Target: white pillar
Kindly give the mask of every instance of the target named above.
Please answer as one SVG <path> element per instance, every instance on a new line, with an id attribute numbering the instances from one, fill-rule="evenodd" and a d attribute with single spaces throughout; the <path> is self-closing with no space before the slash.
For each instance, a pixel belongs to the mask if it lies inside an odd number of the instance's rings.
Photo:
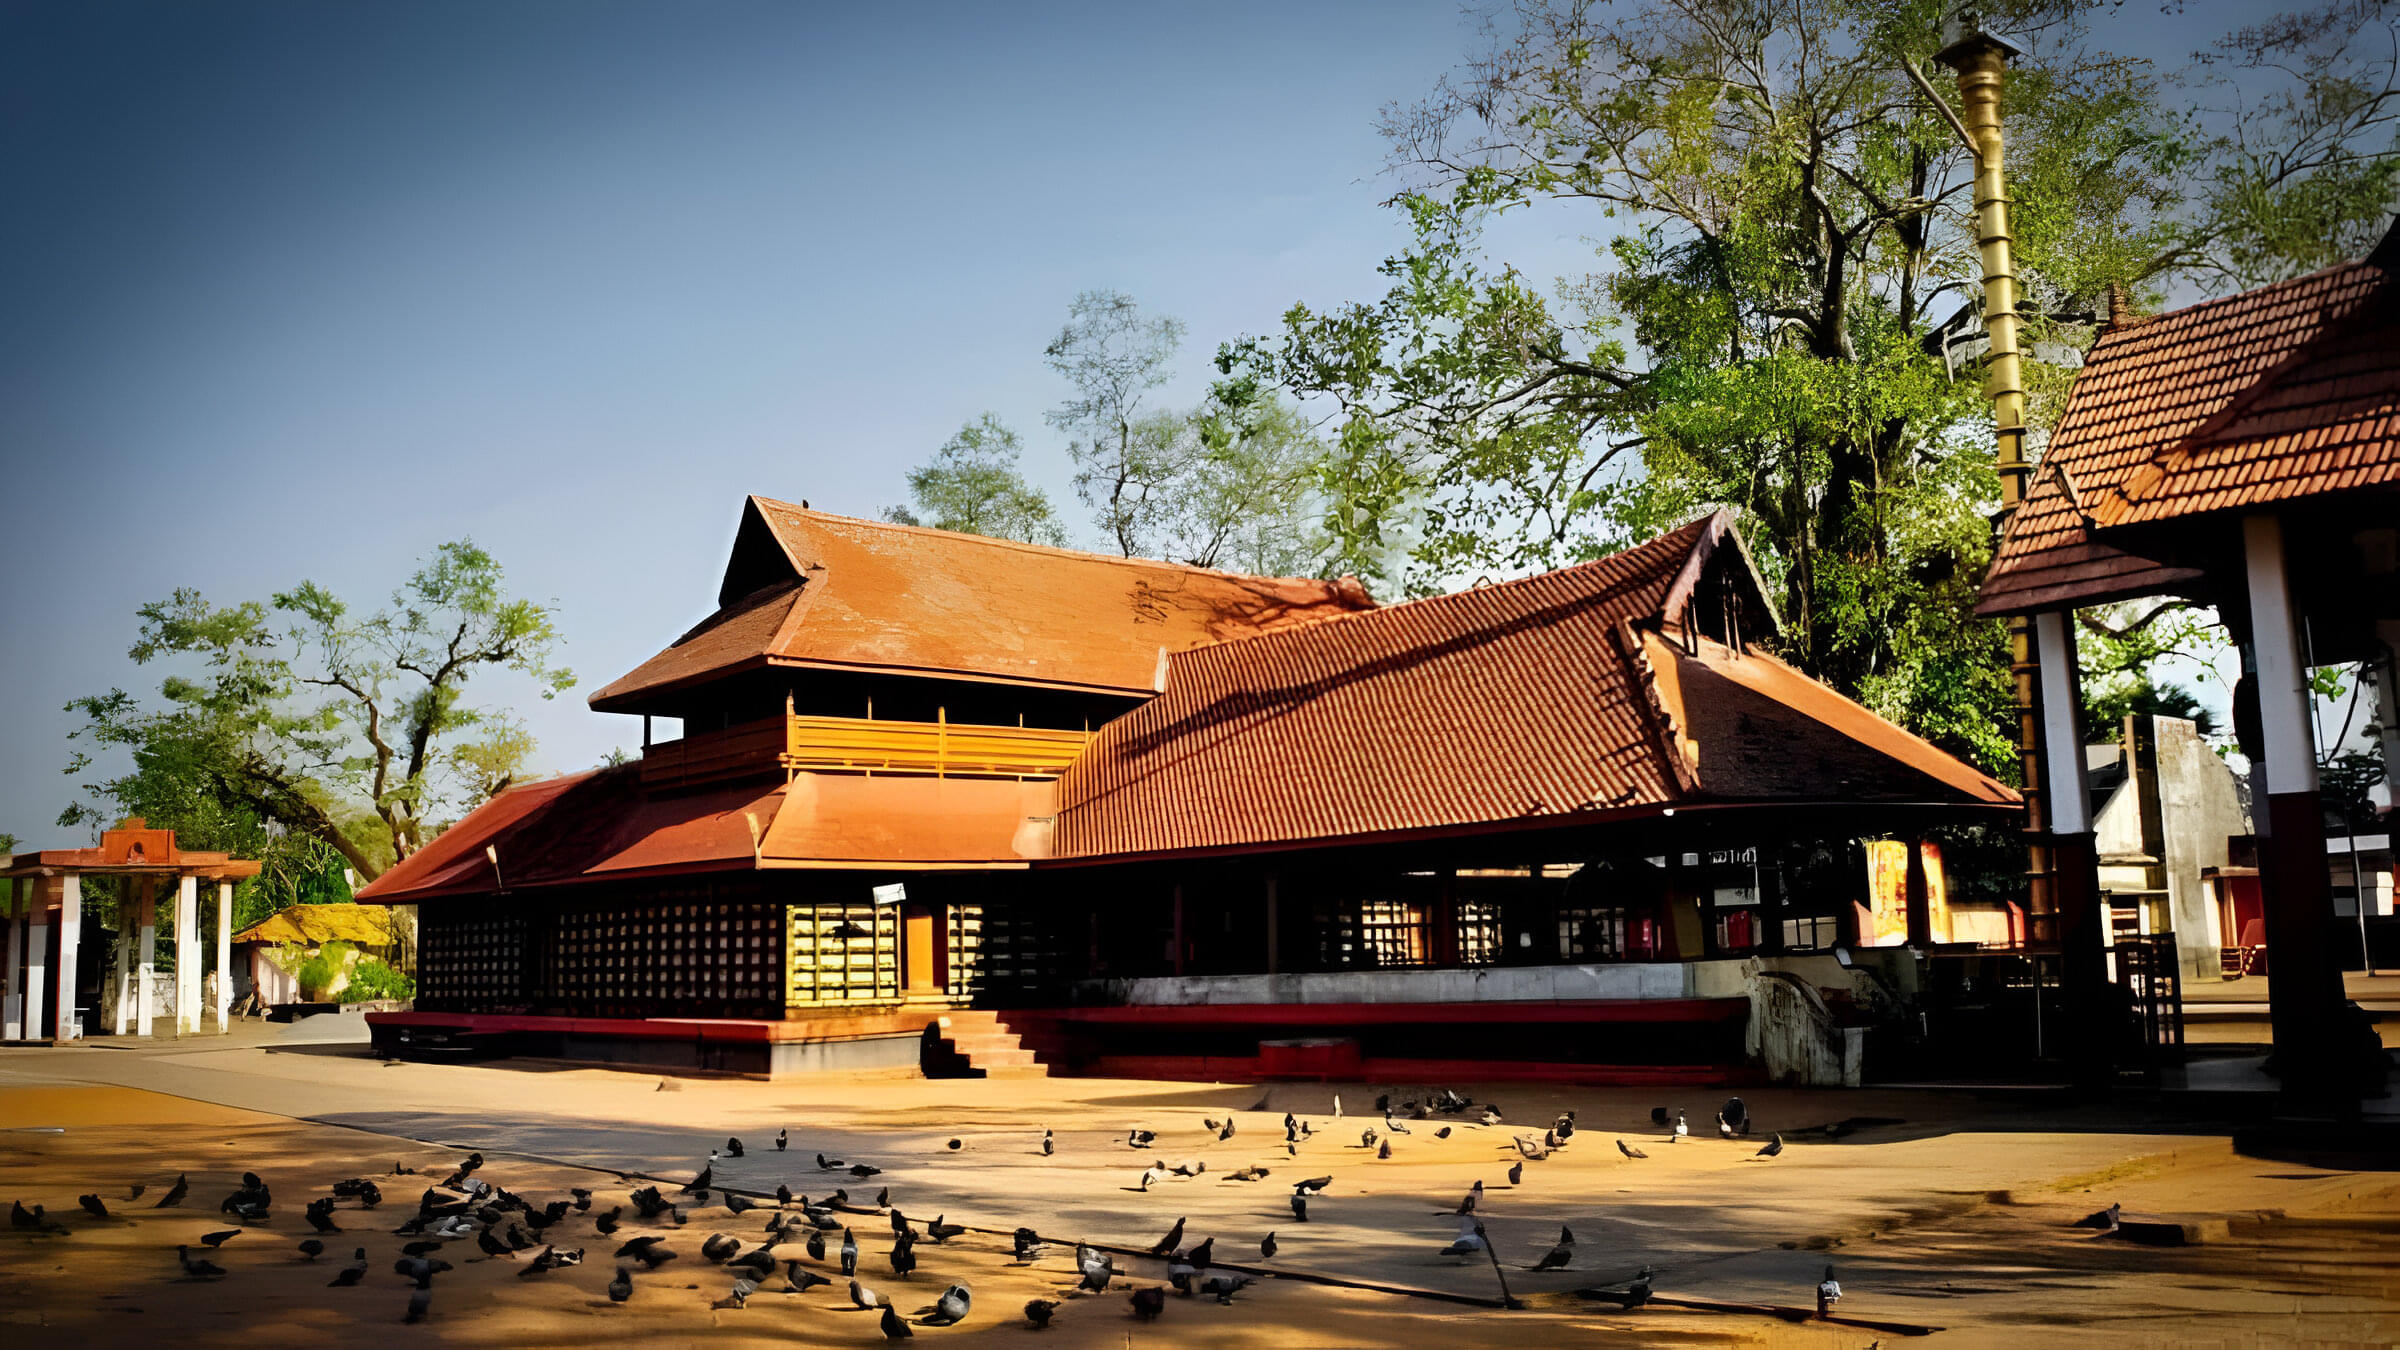
<path id="1" fill-rule="evenodd" d="M 200 1022 L 200 990 L 202 959 L 199 932 L 197 877 L 185 875 L 178 880 L 176 911 L 176 1035 L 181 1036 L 197 1035 Z"/>
<path id="2" fill-rule="evenodd" d="M 121 878 L 117 928 L 118 932 L 114 1007 L 112 1021 L 113 1034 L 120 1036 L 129 1034 L 133 1017 L 132 994 L 133 985 L 134 927 L 138 891 L 147 884 L 145 879 L 127 876 Z"/>
<path id="3" fill-rule="evenodd" d="M 2042 714 L 2043 764 L 2050 832 L 2059 836 L 2091 833 L 2090 795 L 2080 719 L 2081 709 L 2074 676 L 2075 640 L 2065 612 L 2051 611 L 2034 615 Z"/>
<path id="4" fill-rule="evenodd" d="M 2243 526 L 2262 738 L 2261 763 L 2266 789 L 2271 794 L 2317 791 L 2318 779 L 2307 676 L 2296 617 L 2291 606 L 2280 520 L 2272 515 L 2245 517 Z"/>
<path id="5" fill-rule="evenodd" d="M 77 961 L 81 922 L 80 876 L 70 873 L 61 878 L 61 904 L 59 924 L 59 956 L 56 980 L 56 1037 L 61 1043 L 76 1038 L 75 1003 L 77 995 Z"/>
<path id="6" fill-rule="evenodd" d="M 153 1034 L 154 1018 L 152 983 L 155 967 L 157 937 L 156 924 L 156 896 L 154 890 L 145 887 L 140 904 L 135 970 L 136 984 L 136 1033 L 146 1037 Z"/>
<path id="7" fill-rule="evenodd" d="M 30 907 L 27 934 L 27 965 L 23 1011 L 25 1040 L 42 1039 L 46 1006 L 49 927 L 42 886 L 38 879 L 30 882 L 22 901 Z"/>
<path id="8" fill-rule="evenodd" d="M 0 994 L 0 1039 L 17 1040 L 23 1037 L 23 1019 L 24 943 L 21 907 L 18 898 L 31 884 L 12 879 L 0 882 L 0 921 L 6 925 L 6 965 L 0 968 L 0 987 L 4 987 L 4 994 Z"/>
<path id="9" fill-rule="evenodd" d="M 234 908 L 234 886 L 232 882 L 221 880 L 218 884 L 216 923 L 216 950 L 215 965 L 217 980 L 214 1012 L 217 1029 L 221 1034 L 229 1030 L 229 1014 L 232 998 L 231 920 Z"/>
<path id="10" fill-rule="evenodd" d="M 2395 808 L 2400 808 L 2400 620 L 2380 620 L 2377 625 L 2377 634 L 2382 648 L 2381 659 L 2370 663 L 2369 668 L 2374 673 L 2377 687 L 2377 719 L 2384 757 L 2386 786 L 2390 801 Z"/>

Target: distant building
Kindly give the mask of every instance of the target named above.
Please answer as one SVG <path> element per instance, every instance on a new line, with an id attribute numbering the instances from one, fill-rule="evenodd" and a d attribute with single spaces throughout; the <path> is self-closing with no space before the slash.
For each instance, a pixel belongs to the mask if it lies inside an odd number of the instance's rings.
<path id="1" fill-rule="evenodd" d="M 2217 980 L 2226 972 L 2224 949 L 2239 945 L 2240 925 L 2231 911 L 2234 889 L 2224 882 L 2236 837 L 2251 834 L 2245 787 L 2239 776 L 2199 737 L 2193 722 L 2169 717 L 2128 715 L 2120 742 L 2087 747 L 2086 757 L 2093 802 L 2101 890 L 2108 909 L 2112 943 L 2125 936 L 2173 933 L 2185 980 Z"/>

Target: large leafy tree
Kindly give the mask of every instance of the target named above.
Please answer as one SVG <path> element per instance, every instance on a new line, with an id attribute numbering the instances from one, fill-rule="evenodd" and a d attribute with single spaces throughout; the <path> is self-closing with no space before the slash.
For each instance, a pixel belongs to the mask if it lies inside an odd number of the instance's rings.
<path id="1" fill-rule="evenodd" d="M 507 594 L 502 567 L 487 552 L 464 541 L 441 545 L 378 609 L 360 614 L 321 585 L 308 581 L 268 599 L 218 606 L 188 588 L 141 608 L 133 660 L 173 665 L 154 702 L 114 689 L 69 703 L 85 719 L 68 773 L 84 777 L 84 797 L 62 813 L 61 825 L 105 824 L 125 815 L 142 815 L 204 846 L 261 849 L 280 836 L 318 840 L 367 878 L 420 847 L 440 823 L 509 786 L 531 755 L 533 739 L 513 717 L 468 703 L 466 686 L 478 673 L 506 669 L 530 678 L 545 699 L 572 685 L 572 674 L 551 662 L 559 640 L 549 606 Z M 92 773 L 107 751 L 123 752 L 131 763 L 120 772 Z M 294 872 L 323 872 L 312 862 Z"/>
<path id="2" fill-rule="evenodd" d="M 1348 563 L 1369 570 L 1403 546 L 1408 584 L 1430 590 L 1475 572 L 1554 566 L 1605 551 L 1711 506 L 1733 506 L 1783 598 L 1797 662 L 1949 745 L 1999 765 L 2007 688 L 2000 634 L 1967 613 L 1998 500 L 1974 364 L 1982 349 L 1970 154 L 1907 78 L 1908 62 L 1943 84 L 1929 58 L 1941 13 L 1931 0 L 1649 0 L 1608 7 L 1575 0 L 1527 0 L 1490 16 L 1484 50 L 1426 98 L 1384 117 L 1414 244 L 1384 265 L 1383 297 L 1324 310 L 1295 306 L 1278 334 L 1235 349 L 1331 413 L 1337 438 L 1323 470 L 1333 531 Z M 2259 266 L 2232 183 L 2291 197 L 2322 176 L 2348 174 L 2319 216 L 2364 219 L 2381 171 L 2343 167 L 2390 138 L 2372 78 L 2333 103 L 2299 101 L 2233 132 L 2172 101 L 2148 67 L 2087 49 L 2079 0 L 2019 0 L 1990 18 L 2028 48 L 2011 72 L 2007 107 L 2012 198 L 2038 409 L 2054 409 L 2113 283 L 2148 290 L 2205 266 Z M 1478 231 L 1492 215 L 1538 202 L 1582 211 L 1599 242 L 1595 268 L 1551 292 L 1485 259 Z M 2236 34 L 2229 62 L 2300 35 Z"/>
<path id="3" fill-rule="evenodd" d="M 966 424 L 936 451 L 932 459 L 906 475 L 913 507 L 888 509 L 886 517 L 902 523 L 1049 545 L 1064 544 L 1066 535 L 1046 494 L 1028 484 L 1017 466 L 1023 450 L 1020 437 L 993 413 L 986 413 Z"/>

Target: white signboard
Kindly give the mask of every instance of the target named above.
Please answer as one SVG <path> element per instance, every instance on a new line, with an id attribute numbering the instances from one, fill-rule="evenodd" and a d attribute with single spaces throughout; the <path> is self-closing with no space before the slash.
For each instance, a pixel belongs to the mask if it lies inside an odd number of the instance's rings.
<path id="1" fill-rule="evenodd" d="M 886 884 L 872 887 L 873 903 L 879 906 L 901 903 L 905 900 L 905 886 L 901 883 Z"/>

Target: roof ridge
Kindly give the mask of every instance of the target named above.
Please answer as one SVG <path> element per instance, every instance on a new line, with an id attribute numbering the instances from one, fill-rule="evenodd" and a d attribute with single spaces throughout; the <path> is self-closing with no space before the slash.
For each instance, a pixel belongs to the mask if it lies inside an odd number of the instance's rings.
<path id="1" fill-rule="evenodd" d="M 2139 316 L 2139 322 L 2127 325 L 2122 331 L 2131 331 L 2153 326 L 2163 321 L 2181 318 L 2214 308 L 2269 296 L 2334 274 L 2358 270 L 2383 271 L 2368 260 L 2353 259 L 2329 265 L 2312 272 L 2225 295 L 2206 298 L 2180 308 Z"/>
<path id="2" fill-rule="evenodd" d="M 1159 569 L 1250 581 L 1274 581 L 1323 586 L 1340 591 L 1342 578 L 1333 579 L 1257 574 L 1150 558 L 1112 555 L 1090 550 L 1038 544 L 1007 538 L 840 514 L 803 506 L 753 493 L 750 499 L 783 511 L 844 526 L 861 526 L 876 530 L 930 535 L 992 547 L 1107 564 Z"/>

